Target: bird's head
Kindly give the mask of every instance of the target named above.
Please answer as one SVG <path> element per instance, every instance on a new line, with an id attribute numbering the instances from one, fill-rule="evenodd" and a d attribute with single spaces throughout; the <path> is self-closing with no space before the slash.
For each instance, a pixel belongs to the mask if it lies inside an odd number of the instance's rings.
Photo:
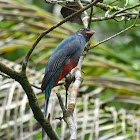
<path id="1" fill-rule="evenodd" d="M 82 28 L 80 29 L 75 33 L 82 36 L 87 40 L 85 41 L 90 41 L 88 40 L 92 37 L 91 36 L 95 34 L 95 31 L 93 31 L 88 28 Z"/>

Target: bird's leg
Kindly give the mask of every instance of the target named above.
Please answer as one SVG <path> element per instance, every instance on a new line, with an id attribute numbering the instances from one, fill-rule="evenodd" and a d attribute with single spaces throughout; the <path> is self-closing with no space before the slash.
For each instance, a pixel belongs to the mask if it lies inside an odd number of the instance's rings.
<path id="1" fill-rule="evenodd" d="M 66 96 L 65 107 L 67 110 L 67 103 L 68 93 L 68 89 L 70 85 L 72 80 L 72 76 L 71 73 L 68 73 L 65 77 L 65 86 L 64 84 L 66 91 Z"/>

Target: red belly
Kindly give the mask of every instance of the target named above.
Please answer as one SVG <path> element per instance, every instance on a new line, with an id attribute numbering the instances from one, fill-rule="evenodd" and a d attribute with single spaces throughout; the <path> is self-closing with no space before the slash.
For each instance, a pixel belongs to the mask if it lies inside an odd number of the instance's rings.
<path id="1" fill-rule="evenodd" d="M 62 70 L 58 75 L 56 79 L 54 84 L 53 85 L 54 88 L 60 80 L 64 78 L 64 76 L 68 74 L 73 68 L 77 66 L 77 64 L 75 64 L 74 59 L 75 58 L 72 58 L 69 60 L 68 61 L 65 65 Z"/>

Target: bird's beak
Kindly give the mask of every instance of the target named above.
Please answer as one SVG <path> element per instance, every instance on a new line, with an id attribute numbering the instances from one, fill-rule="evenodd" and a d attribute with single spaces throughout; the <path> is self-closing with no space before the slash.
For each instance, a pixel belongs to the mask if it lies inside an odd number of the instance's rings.
<path id="1" fill-rule="evenodd" d="M 86 34 L 90 34 L 91 35 L 95 34 L 95 31 L 85 31 Z"/>

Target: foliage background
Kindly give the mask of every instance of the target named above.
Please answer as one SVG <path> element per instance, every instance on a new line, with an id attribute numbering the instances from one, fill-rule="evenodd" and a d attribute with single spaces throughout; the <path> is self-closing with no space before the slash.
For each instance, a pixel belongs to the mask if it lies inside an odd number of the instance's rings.
<path id="1" fill-rule="evenodd" d="M 78 131 L 78 139 L 115 139 L 119 140 L 124 139 L 140 139 L 140 111 L 139 107 L 140 103 L 140 80 L 140 60 L 139 62 L 140 54 L 140 33 L 137 27 L 133 29 L 89 51 L 89 53 L 84 61 L 82 69 L 85 73 L 83 76 L 84 80 L 79 91 L 76 108 L 74 116 Z M 0 60 L 14 69 L 19 70 L 24 57 L 40 33 L 57 23 L 62 19 L 61 14 L 57 18 L 53 13 L 53 9 L 59 8 L 53 5 L 47 4 L 43 1 L 31 0 L 33 1 L 13 0 L 0 0 Z M 41 139 L 41 129 L 39 125 L 33 117 L 33 115 L 29 107 L 27 98 L 21 87 L 13 80 L 0 76 L 0 139 Z M 36 48 L 28 64 L 28 76 L 31 83 L 40 86 L 47 60 L 60 41 L 72 34 L 83 26 L 68 22 L 53 31 L 43 38 Z M 109 21 L 93 22 L 91 28 L 97 32 L 91 41 L 92 45 L 99 41 L 108 37 L 116 33 L 133 24 L 134 20 L 129 21 L 117 22 L 113 20 L 107 20 Z M 61 92 L 64 99 L 65 95 L 64 86 L 55 87 L 51 96 L 49 111 L 51 112 L 51 121 L 54 127 L 60 135 L 62 139 L 67 139 L 69 135 L 67 126 L 64 122 L 54 119 L 62 115 L 55 93 L 57 91 Z M 40 90 L 34 88 L 41 107 L 43 110 L 44 100 L 44 94 L 42 94 Z M 95 7 L 94 9 L 95 13 L 95 17 L 103 16 L 104 12 L 101 9 L 98 13 L 99 8 Z M 122 7 L 125 2 L 123 1 L 119 1 L 112 4 Z M 137 1 L 129 1 L 128 6 L 131 6 L 139 2 Z M 103 1 L 108 4 L 113 1 Z"/>

